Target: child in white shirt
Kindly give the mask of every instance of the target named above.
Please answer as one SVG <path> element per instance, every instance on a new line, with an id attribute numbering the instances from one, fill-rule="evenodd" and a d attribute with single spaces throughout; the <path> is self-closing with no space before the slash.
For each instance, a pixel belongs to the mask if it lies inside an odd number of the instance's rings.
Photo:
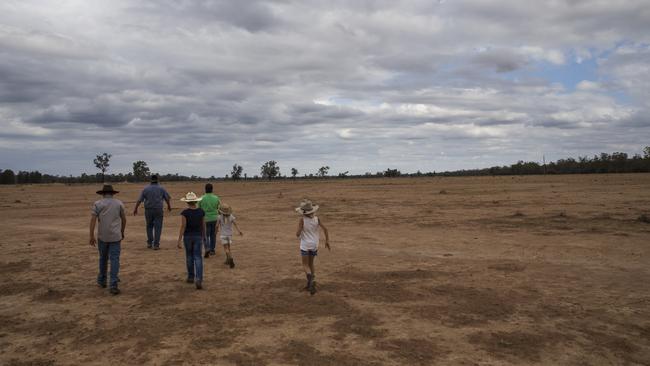
<path id="1" fill-rule="evenodd" d="M 317 255 L 319 240 L 319 228 L 322 228 L 326 238 L 325 247 L 330 250 L 328 229 L 323 224 L 321 220 L 313 214 L 318 210 L 319 205 L 312 205 L 312 202 L 308 200 L 303 200 L 296 211 L 302 215 L 299 221 L 296 235 L 300 240 L 300 249 L 303 268 L 306 274 L 307 280 L 307 284 L 306 288 L 312 296 L 316 291 L 314 260 Z"/>
<path id="2" fill-rule="evenodd" d="M 235 217 L 232 213 L 232 208 L 228 204 L 222 203 L 219 208 L 220 215 L 218 216 L 217 223 L 216 232 L 222 231 L 220 237 L 226 256 L 226 260 L 224 264 L 230 265 L 230 268 L 234 268 L 235 264 L 231 254 L 232 234 L 232 230 L 233 224 L 241 237 L 243 234 L 237 225 Z"/>

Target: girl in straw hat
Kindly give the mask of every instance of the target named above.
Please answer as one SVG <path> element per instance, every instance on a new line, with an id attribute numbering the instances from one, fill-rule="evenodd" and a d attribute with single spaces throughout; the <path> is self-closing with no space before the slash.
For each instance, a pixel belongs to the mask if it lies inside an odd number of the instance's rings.
<path id="1" fill-rule="evenodd" d="M 181 212 L 182 220 L 177 246 L 180 250 L 182 241 L 185 247 L 187 271 L 187 283 L 195 283 L 197 289 L 202 289 L 203 271 L 203 265 L 201 249 L 205 236 L 205 230 L 204 219 L 205 213 L 202 209 L 197 207 L 197 203 L 201 200 L 194 192 L 189 192 L 180 200 L 187 203 L 188 208 Z"/>
<path id="2" fill-rule="evenodd" d="M 217 232 L 221 229 L 221 240 L 226 256 L 226 260 L 224 264 L 230 265 L 230 268 L 234 268 L 235 264 L 231 254 L 232 234 L 232 230 L 233 224 L 241 237 L 243 234 L 237 225 L 235 217 L 232 213 L 232 208 L 228 204 L 222 203 L 218 210 L 220 214 L 217 220 Z"/>
<path id="3" fill-rule="evenodd" d="M 303 200 L 300 205 L 296 210 L 302 216 L 298 224 L 298 228 L 296 235 L 300 240 L 300 249 L 303 268 L 306 274 L 307 280 L 307 284 L 306 288 L 312 296 L 316 291 L 314 260 L 317 255 L 319 240 L 319 228 L 322 228 L 326 239 L 325 246 L 330 251 L 329 237 L 327 228 L 323 225 L 322 221 L 315 214 L 319 207 L 318 205 L 313 205 L 311 201 L 307 200 Z"/>

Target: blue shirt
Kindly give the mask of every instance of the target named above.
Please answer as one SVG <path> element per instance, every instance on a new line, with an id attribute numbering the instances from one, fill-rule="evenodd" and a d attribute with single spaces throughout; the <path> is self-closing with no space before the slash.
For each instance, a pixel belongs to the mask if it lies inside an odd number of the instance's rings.
<path id="1" fill-rule="evenodd" d="M 203 222 L 202 220 L 206 213 L 200 208 L 194 209 L 186 209 L 180 214 L 186 218 L 186 225 L 184 235 L 201 235 L 202 233 Z"/>
<path id="2" fill-rule="evenodd" d="M 144 209 L 163 209 L 163 201 L 171 199 L 168 193 L 163 187 L 156 183 L 152 183 L 143 189 L 138 199 L 138 203 L 144 202 Z"/>

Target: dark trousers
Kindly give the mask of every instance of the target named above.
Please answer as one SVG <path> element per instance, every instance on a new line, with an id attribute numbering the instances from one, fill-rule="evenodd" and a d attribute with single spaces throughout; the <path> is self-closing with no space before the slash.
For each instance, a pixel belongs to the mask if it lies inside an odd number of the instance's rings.
<path id="1" fill-rule="evenodd" d="M 205 251 L 208 252 L 208 251 L 212 251 L 214 252 L 216 248 L 216 221 L 211 221 L 213 222 L 205 222 L 206 228 Z"/>
<path id="2" fill-rule="evenodd" d="M 163 208 L 159 209 L 145 209 L 146 230 L 147 236 L 147 242 L 148 246 L 159 247 L 163 223 Z"/>

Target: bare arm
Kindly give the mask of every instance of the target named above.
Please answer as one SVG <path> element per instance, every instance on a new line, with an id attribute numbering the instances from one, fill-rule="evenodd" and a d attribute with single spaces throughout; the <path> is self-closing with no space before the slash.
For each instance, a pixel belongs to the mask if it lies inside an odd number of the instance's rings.
<path id="1" fill-rule="evenodd" d="M 170 202 L 170 199 L 167 197 L 165 197 L 165 199 L 168 209 L 169 212 L 173 211 L 172 210 Z"/>
<path id="2" fill-rule="evenodd" d="M 296 233 L 296 237 L 300 237 L 301 234 L 303 230 L 304 226 L 303 218 L 301 217 L 299 221 L 298 228 Z"/>
<path id="3" fill-rule="evenodd" d="M 121 232 L 122 240 L 124 239 L 125 235 L 126 221 L 127 223 L 125 211 L 123 210 L 120 211 L 121 223 Z"/>
<path id="4" fill-rule="evenodd" d="M 323 229 L 324 235 L 325 233 L 326 242 L 325 244 L 327 249 L 330 250 L 329 239 L 329 235 L 328 230 L 323 224 L 321 218 L 319 218 L 319 226 Z"/>
<path id="5" fill-rule="evenodd" d="M 183 236 L 186 226 L 187 220 L 185 216 L 181 216 L 182 218 L 182 220 L 179 235 L 178 239 L 177 246 L 180 250 L 181 247 L 181 243 L 183 238 Z"/>
<path id="6" fill-rule="evenodd" d="M 97 220 L 97 216 L 93 215 L 91 217 L 90 224 L 89 228 L 90 228 L 89 232 L 90 234 L 89 245 L 94 246 L 95 246 L 96 242 L 95 235 L 95 228 Z"/>
<path id="7" fill-rule="evenodd" d="M 136 216 L 138 211 L 138 207 L 140 206 L 141 202 L 139 199 L 136 203 L 133 213 L 134 216 Z"/>
<path id="8" fill-rule="evenodd" d="M 238 231 L 240 236 L 243 236 L 243 234 L 241 230 L 239 228 L 236 222 L 237 221 L 233 221 L 234 228 L 235 227 Z"/>

